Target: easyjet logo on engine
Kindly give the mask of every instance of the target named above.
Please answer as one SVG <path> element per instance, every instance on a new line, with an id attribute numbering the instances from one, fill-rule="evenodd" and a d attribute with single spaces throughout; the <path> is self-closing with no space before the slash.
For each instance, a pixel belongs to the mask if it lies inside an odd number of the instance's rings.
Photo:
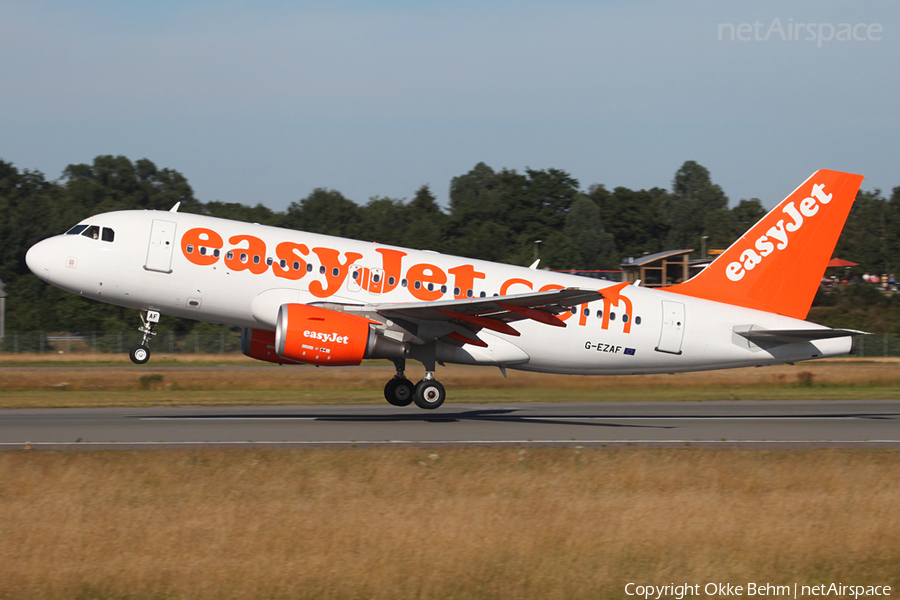
<path id="1" fill-rule="evenodd" d="M 824 193 L 824 184 L 813 184 L 810 196 L 800 201 L 798 208 L 792 200 L 781 211 L 791 220 L 787 223 L 782 218 L 763 235 L 756 240 L 753 247 L 745 249 L 740 255 L 739 259 L 728 264 L 725 269 L 726 277 L 733 282 L 740 281 L 746 274 L 760 264 L 767 257 L 788 247 L 791 234 L 801 229 L 804 225 L 804 218 L 812 218 L 818 213 L 821 205 L 826 205 L 831 202 L 833 195 Z"/>
<path id="2" fill-rule="evenodd" d="M 333 342 L 343 344 L 349 344 L 349 336 L 342 336 L 335 333 L 330 333 L 317 332 L 310 330 L 305 330 L 303 333 L 304 337 L 318 340 L 324 342 Z"/>

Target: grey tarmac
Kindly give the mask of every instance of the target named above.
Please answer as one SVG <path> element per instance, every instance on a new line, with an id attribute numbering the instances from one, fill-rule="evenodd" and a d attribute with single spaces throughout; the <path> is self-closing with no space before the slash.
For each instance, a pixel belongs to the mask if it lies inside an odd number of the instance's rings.
<path id="1" fill-rule="evenodd" d="M 109 408 L 85 409 L 0 409 L 0 449 L 76 449 L 229 446 L 242 447 L 265 446 L 281 447 L 393 445 L 538 445 L 561 446 L 633 445 L 657 447 L 699 446 L 900 448 L 900 400 L 849 401 L 760 401 L 608 403 L 550 403 L 446 404 L 435 412 L 386 405 Z"/>

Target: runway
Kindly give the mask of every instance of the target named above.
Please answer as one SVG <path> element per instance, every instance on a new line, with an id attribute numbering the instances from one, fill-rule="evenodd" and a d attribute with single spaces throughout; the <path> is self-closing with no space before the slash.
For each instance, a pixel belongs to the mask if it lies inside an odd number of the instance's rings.
<path id="1" fill-rule="evenodd" d="M 446 404 L 435 412 L 384 405 L 268 407 L 179 407 L 70 409 L 0 409 L 0 449 L 76 449 L 223 446 L 249 447 L 258 446 L 465 445 L 587 445 L 794 447 L 863 447 L 900 448 L 900 400 L 862 401 L 616 403 Z"/>

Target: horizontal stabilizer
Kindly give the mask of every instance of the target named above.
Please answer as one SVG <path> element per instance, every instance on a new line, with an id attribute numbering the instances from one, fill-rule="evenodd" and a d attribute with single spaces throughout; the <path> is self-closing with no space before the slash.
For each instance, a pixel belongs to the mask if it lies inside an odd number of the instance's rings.
<path id="1" fill-rule="evenodd" d="M 756 329 L 748 331 L 738 331 L 736 327 L 734 332 L 749 341 L 759 345 L 770 346 L 809 342 L 817 340 L 853 336 L 871 335 L 865 332 L 847 329 L 806 329 L 774 330 Z"/>

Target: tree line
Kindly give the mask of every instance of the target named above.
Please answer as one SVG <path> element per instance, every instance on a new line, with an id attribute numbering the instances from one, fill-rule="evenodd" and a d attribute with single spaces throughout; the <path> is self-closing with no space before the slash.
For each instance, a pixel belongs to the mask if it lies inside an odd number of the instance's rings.
<path id="1" fill-rule="evenodd" d="M 496 170 L 482 162 L 450 181 L 448 207 L 440 206 L 428 185 L 421 186 L 409 200 L 376 196 L 360 205 L 335 190 L 318 187 L 280 213 L 264 206 L 197 200 L 185 176 L 170 168 L 159 168 L 150 160 L 105 155 L 96 157 L 91 164 L 69 164 L 58 180 L 48 180 L 42 173 L 0 160 L 0 277 L 7 285 L 7 331 L 128 331 L 138 323 L 133 311 L 86 300 L 43 283 L 29 272 L 23 259 L 28 248 L 37 241 L 62 232 L 89 215 L 116 210 L 139 209 L 168 210 L 179 201 L 181 211 L 521 265 L 531 264 L 538 240 L 542 267 L 563 270 L 617 270 L 622 258 L 671 249 L 701 248 L 701 236 L 707 236 L 707 248 L 726 248 L 766 213 L 759 199 L 742 199 L 729 209 L 729 199 L 704 166 L 688 160 L 675 172 L 670 189 L 635 190 L 595 184 L 585 188 L 567 172 L 557 169 Z M 860 263 L 856 271 L 893 272 L 900 245 L 900 186 L 887 200 L 880 191 L 860 192 L 837 248 L 837 256 Z M 216 326 L 166 318 L 160 331 L 216 331 Z"/>

